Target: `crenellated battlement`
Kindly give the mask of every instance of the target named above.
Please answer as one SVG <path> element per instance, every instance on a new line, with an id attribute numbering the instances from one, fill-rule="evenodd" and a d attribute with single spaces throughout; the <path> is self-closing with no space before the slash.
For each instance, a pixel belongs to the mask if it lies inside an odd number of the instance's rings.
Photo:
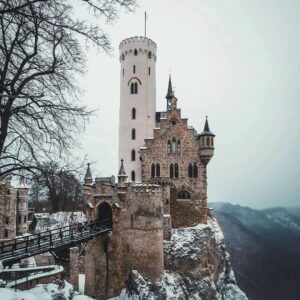
<path id="1" fill-rule="evenodd" d="M 154 184 L 146 184 L 144 183 L 140 184 L 134 183 L 129 186 L 128 193 L 129 195 L 133 195 L 136 197 L 158 197 L 160 198 L 162 194 L 162 188 L 160 185 Z"/>
<path id="2" fill-rule="evenodd" d="M 148 42 L 148 46 L 151 46 L 156 49 L 157 47 L 156 43 L 152 40 L 144 36 L 136 36 L 128 38 L 127 38 L 121 41 L 121 43 L 119 45 L 119 49 L 120 49 L 126 45 L 130 44 L 131 45 L 135 43 L 137 43 L 142 44 L 142 43 L 146 45 L 147 41 Z"/>

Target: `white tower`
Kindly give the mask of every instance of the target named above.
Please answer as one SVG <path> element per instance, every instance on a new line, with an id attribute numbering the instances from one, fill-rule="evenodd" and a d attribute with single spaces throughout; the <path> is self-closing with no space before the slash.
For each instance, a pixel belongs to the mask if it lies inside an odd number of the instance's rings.
<path id="1" fill-rule="evenodd" d="M 120 100 L 119 123 L 119 161 L 123 158 L 126 168 L 126 172 L 130 180 L 135 181 L 141 181 L 141 164 L 139 150 L 144 144 L 145 138 L 153 137 L 153 130 L 155 126 L 156 94 L 156 44 L 150 39 L 146 37 L 139 37 L 138 36 L 125 39 L 121 42 L 119 47 L 121 68 L 120 73 Z"/>

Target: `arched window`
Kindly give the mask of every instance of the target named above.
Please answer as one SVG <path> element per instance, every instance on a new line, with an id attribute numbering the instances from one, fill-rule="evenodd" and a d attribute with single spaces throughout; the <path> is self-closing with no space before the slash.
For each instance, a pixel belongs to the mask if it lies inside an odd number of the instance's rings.
<path id="1" fill-rule="evenodd" d="M 132 118 L 133 120 L 136 119 L 136 109 L 134 108 L 132 108 Z"/>
<path id="2" fill-rule="evenodd" d="M 132 171 L 131 174 L 131 180 L 134 181 L 135 181 L 135 171 Z"/>
<path id="3" fill-rule="evenodd" d="M 134 94 L 137 94 L 138 92 L 138 84 L 136 81 L 134 84 Z"/>
<path id="4" fill-rule="evenodd" d="M 171 142 L 172 141 L 168 140 L 167 145 L 167 154 L 171 154 Z"/>
<path id="5" fill-rule="evenodd" d="M 174 165 L 172 164 L 170 164 L 170 178 L 174 178 Z"/>
<path id="6" fill-rule="evenodd" d="M 174 137 L 172 140 L 172 149 L 171 147 L 172 154 L 176 154 L 176 140 Z"/>
<path id="7" fill-rule="evenodd" d="M 188 168 L 188 177 L 191 178 L 193 177 L 193 167 L 191 163 L 189 163 Z"/>
<path id="8" fill-rule="evenodd" d="M 209 147 L 210 145 L 210 138 L 208 136 L 206 139 L 207 146 Z"/>
<path id="9" fill-rule="evenodd" d="M 190 193 L 187 191 L 183 190 L 179 192 L 177 196 L 177 199 L 183 200 L 187 200 L 191 199 Z"/>
<path id="10" fill-rule="evenodd" d="M 150 77 L 151 73 L 151 69 L 152 68 L 148 67 L 148 74 Z"/>
<path id="11" fill-rule="evenodd" d="M 174 165 L 174 176 L 175 178 L 179 178 L 179 170 L 178 165 L 176 162 Z"/>
<path id="12" fill-rule="evenodd" d="M 133 140 L 137 139 L 136 138 L 136 131 L 133 127 L 131 134 L 132 141 Z"/>
<path id="13" fill-rule="evenodd" d="M 156 177 L 160 177 L 160 164 L 157 163 L 156 166 Z"/>
<path id="14" fill-rule="evenodd" d="M 134 49 L 134 55 L 137 56 L 137 49 Z"/>
<path id="15" fill-rule="evenodd" d="M 194 178 L 198 178 L 198 168 L 197 163 L 194 163 L 193 170 L 193 176 Z"/>
<path id="16" fill-rule="evenodd" d="M 134 149 L 131 151 L 131 161 L 135 161 L 136 159 L 136 153 Z"/>
<path id="17" fill-rule="evenodd" d="M 155 166 L 154 162 L 151 166 L 151 178 L 154 178 L 155 176 Z"/>
<path id="18" fill-rule="evenodd" d="M 180 154 L 181 152 L 181 144 L 179 139 L 177 142 L 177 153 Z"/>
<path id="19" fill-rule="evenodd" d="M 136 66 L 134 64 L 133 68 L 133 72 L 135 75 L 136 70 Z"/>

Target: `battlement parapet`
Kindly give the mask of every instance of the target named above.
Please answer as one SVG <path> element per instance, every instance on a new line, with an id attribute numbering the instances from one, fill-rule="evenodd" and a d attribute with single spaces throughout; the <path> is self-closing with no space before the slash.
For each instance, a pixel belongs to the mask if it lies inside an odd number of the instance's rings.
<path id="1" fill-rule="evenodd" d="M 133 37 L 127 38 L 121 41 L 121 43 L 119 45 L 119 49 L 120 49 L 126 45 L 130 44 L 130 45 L 139 43 L 140 44 L 144 44 L 148 43 L 148 46 L 151 46 L 156 49 L 157 47 L 156 43 L 152 40 L 144 36 L 135 36 Z"/>

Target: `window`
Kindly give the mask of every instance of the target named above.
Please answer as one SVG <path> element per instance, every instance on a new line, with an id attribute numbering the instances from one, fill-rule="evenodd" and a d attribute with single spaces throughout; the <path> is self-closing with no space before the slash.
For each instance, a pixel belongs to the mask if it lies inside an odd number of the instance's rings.
<path id="1" fill-rule="evenodd" d="M 133 127 L 131 134 L 132 141 L 133 140 L 137 139 L 136 138 L 136 131 Z"/>
<path id="2" fill-rule="evenodd" d="M 214 140 L 215 139 L 211 138 L 211 146 L 214 147 Z"/>
<path id="3" fill-rule="evenodd" d="M 152 57 L 152 52 L 150 51 L 149 50 L 148 57 L 149 58 L 151 59 Z"/>
<path id="4" fill-rule="evenodd" d="M 210 138 L 208 136 L 206 139 L 207 146 L 209 147 L 210 145 Z"/>
<path id="5" fill-rule="evenodd" d="M 170 167 L 170 178 L 179 178 L 179 168 L 177 163 L 173 164 L 171 164 Z"/>
<path id="6" fill-rule="evenodd" d="M 135 75 L 136 70 L 136 66 L 134 64 L 133 68 L 133 72 Z"/>
<path id="7" fill-rule="evenodd" d="M 176 154 L 176 140 L 174 137 L 172 140 L 172 146 L 171 151 L 172 149 L 172 154 Z"/>
<path id="8" fill-rule="evenodd" d="M 188 165 L 188 177 L 191 178 L 193 177 L 193 167 L 191 163 Z"/>
<path id="9" fill-rule="evenodd" d="M 156 166 L 156 177 L 160 177 L 160 164 L 157 163 Z"/>
<path id="10" fill-rule="evenodd" d="M 179 164 L 175 163 L 174 168 L 174 172 L 175 178 L 179 178 L 179 170 L 178 165 Z"/>
<path id="11" fill-rule="evenodd" d="M 177 199 L 183 200 L 187 200 L 191 199 L 190 193 L 184 190 L 182 191 L 180 191 L 177 196 Z"/>
<path id="12" fill-rule="evenodd" d="M 27 216 L 24 216 L 24 223 L 28 222 L 27 221 Z"/>
<path id="13" fill-rule="evenodd" d="M 125 73 L 125 72 L 123 67 L 123 78 Z"/>
<path id="14" fill-rule="evenodd" d="M 10 194 L 10 190 L 8 188 L 7 193 L 8 194 Z"/>
<path id="15" fill-rule="evenodd" d="M 134 84 L 134 89 L 136 95 L 138 92 L 138 84 L 136 81 Z"/>
<path id="16" fill-rule="evenodd" d="M 9 217 L 5 217 L 5 224 L 8 225 L 9 223 Z"/>
<path id="17" fill-rule="evenodd" d="M 130 85 L 130 93 L 133 94 L 137 94 L 138 92 L 138 83 L 136 82 L 132 82 Z"/>
<path id="18" fill-rule="evenodd" d="M 134 55 L 137 56 L 137 49 L 134 49 Z"/>
<path id="19" fill-rule="evenodd" d="M 132 119 L 136 119 L 136 109 L 134 108 L 132 108 Z"/>
<path id="20" fill-rule="evenodd" d="M 133 94 L 134 94 L 134 85 L 133 81 L 130 85 L 130 93 Z"/>
<path id="21" fill-rule="evenodd" d="M 170 166 L 170 178 L 174 178 L 174 166 L 172 163 Z"/>
<path id="22" fill-rule="evenodd" d="M 131 151 L 131 161 L 135 161 L 136 159 L 136 153 L 134 149 Z"/>
<path id="23" fill-rule="evenodd" d="M 155 166 L 154 162 L 151 166 L 151 178 L 154 178 L 155 176 Z"/>
<path id="24" fill-rule="evenodd" d="M 22 222 L 20 214 L 18 217 L 18 224 L 21 224 Z"/>
<path id="25" fill-rule="evenodd" d="M 167 154 L 171 154 L 171 144 L 170 140 L 168 140 L 167 145 Z"/>
<path id="26" fill-rule="evenodd" d="M 181 154 L 181 144 L 179 139 L 177 142 L 177 153 L 180 154 Z"/>
<path id="27" fill-rule="evenodd" d="M 197 163 L 194 163 L 193 170 L 193 176 L 194 178 L 198 178 L 198 168 Z"/>
<path id="28" fill-rule="evenodd" d="M 8 238 L 8 229 L 5 229 L 4 232 L 4 237 L 7 238 Z"/>
<path id="29" fill-rule="evenodd" d="M 152 68 L 148 67 L 148 74 L 150 77 L 151 73 L 151 69 Z"/>
<path id="30" fill-rule="evenodd" d="M 131 180 L 134 181 L 135 181 L 135 171 L 132 171 L 131 174 Z"/>

